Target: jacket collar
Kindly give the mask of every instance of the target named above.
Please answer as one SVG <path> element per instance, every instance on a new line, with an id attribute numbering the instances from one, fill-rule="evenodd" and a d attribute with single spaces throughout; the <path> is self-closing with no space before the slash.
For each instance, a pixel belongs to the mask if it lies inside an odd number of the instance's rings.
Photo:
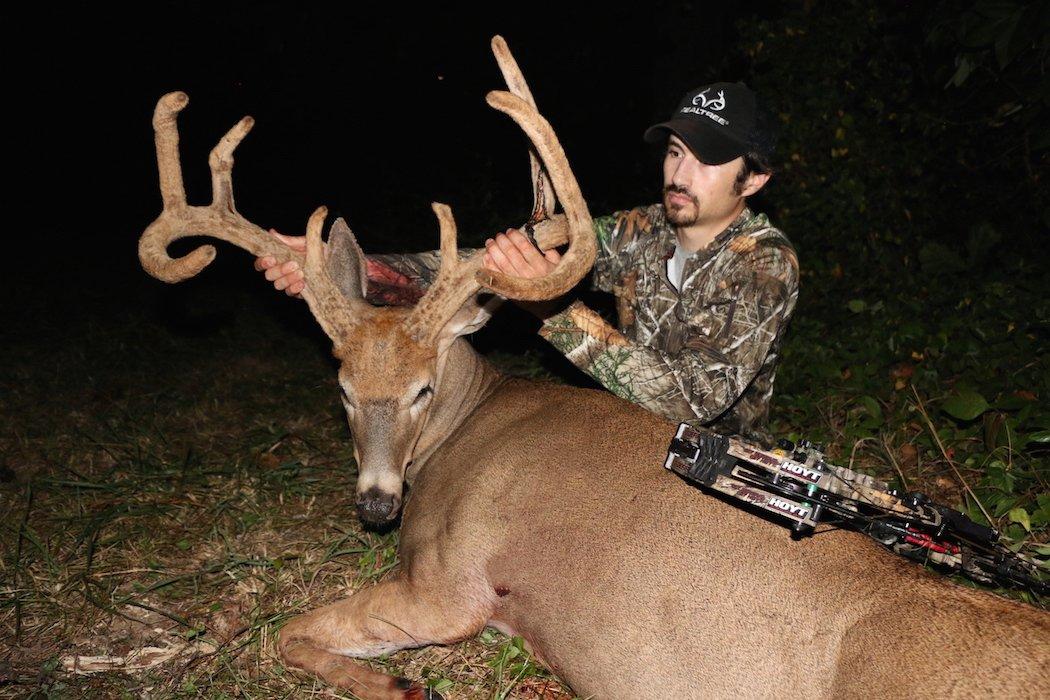
<path id="1" fill-rule="evenodd" d="M 727 243 L 741 233 L 746 226 L 756 215 L 746 205 L 740 214 L 720 233 L 714 238 L 707 248 L 700 252 L 707 254 L 712 254 L 723 247 Z M 661 259 L 665 261 L 672 257 L 677 243 L 677 237 L 675 227 L 667 220 L 665 210 L 661 204 L 660 209 L 661 217 L 659 229 L 661 236 L 660 244 L 664 254 Z"/>

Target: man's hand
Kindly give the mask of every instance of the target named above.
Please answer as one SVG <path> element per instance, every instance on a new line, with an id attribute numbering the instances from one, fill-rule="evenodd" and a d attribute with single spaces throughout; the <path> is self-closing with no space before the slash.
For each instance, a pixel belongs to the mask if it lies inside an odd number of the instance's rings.
<path id="1" fill-rule="evenodd" d="M 509 229 L 504 233 L 499 233 L 495 238 L 486 240 L 486 253 L 483 265 L 488 269 L 519 277 L 536 278 L 548 274 L 562 258 L 554 248 L 542 254 L 518 229 Z"/>
<path id="2" fill-rule="evenodd" d="M 301 298 L 301 293 L 305 288 L 304 274 L 297 262 L 291 261 L 278 265 L 276 259 L 270 255 L 256 258 L 254 266 L 257 271 L 264 271 L 266 280 L 273 282 L 276 289 L 296 298 Z M 298 252 L 306 252 L 306 236 L 286 236 L 271 228 L 269 232 L 290 248 Z"/>
<path id="3" fill-rule="evenodd" d="M 486 240 L 486 253 L 484 259 L 484 268 L 524 278 L 537 278 L 548 274 L 561 259 L 561 255 L 553 248 L 542 253 L 517 229 L 509 229 L 504 233 L 499 233 L 495 238 Z M 536 302 L 516 301 L 518 305 L 543 320 L 556 311 L 562 304 L 560 298 L 546 301 Z"/>

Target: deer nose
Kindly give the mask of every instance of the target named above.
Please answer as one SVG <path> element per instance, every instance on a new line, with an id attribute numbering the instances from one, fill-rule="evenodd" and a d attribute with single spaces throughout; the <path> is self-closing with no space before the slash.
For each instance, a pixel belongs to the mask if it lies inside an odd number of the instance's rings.
<path id="1" fill-rule="evenodd" d="M 397 495 L 385 492 L 375 486 L 358 496 L 356 505 L 359 518 L 364 522 L 377 525 L 385 524 L 394 518 L 400 504 L 400 499 Z"/>

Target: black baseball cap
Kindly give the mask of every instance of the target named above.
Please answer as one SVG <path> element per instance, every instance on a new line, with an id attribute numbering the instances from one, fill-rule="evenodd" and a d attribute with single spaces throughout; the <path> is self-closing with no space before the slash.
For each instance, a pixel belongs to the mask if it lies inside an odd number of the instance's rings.
<path id="1" fill-rule="evenodd" d="M 672 133 L 679 137 L 702 162 L 717 166 L 731 161 L 768 140 L 758 136 L 759 110 L 755 94 L 743 83 L 720 82 L 697 88 L 686 94 L 669 120 L 650 127 L 644 134 L 645 141 L 653 143 L 660 141 Z"/>

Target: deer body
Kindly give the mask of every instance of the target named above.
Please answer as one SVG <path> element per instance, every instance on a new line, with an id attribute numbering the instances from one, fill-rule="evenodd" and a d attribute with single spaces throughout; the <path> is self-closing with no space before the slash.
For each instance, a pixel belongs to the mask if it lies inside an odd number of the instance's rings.
<path id="1" fill-rule="evenodd" d="M 977 696 L 1045 697 L 1050 690 L 1050 616 L 1033 608 L 954 585 L 892 555 L 864 536 L 841 531 L 793 542 L 783 528 L 699 492 L 660 467 L 675 425 L 607 393 L 513 379 L 493 382 L 411 477 L 401 528 L 400 570 L 389 579 L 347 600 L 291 620 L 282 633 L 282 650 L 289 661 L 339 684 L 351 662 L 318 652 L 370 657 L 396 648 L 454 641 L 474 635 L 486 625 L 524 637 L 531 651 L 584 698 L 773 697 L 789 693 L 812 697 Z M 463 405 L 455 386 L 468 386 L 455 368 L 448 369 L 460 381 L 438 393 L 452 404 Z M 396 688 L 368 695 L 356 681 L 349 686 L 363 697 L 413 697 Z M 451 356 L 476 369 L 483 361 L 460 347 Z M 315 654 L 297 654 L 293 644 L 306 639 Z"/>
<path id="2" fill-rule="evenodd" d="M 697 491 L 661 468 L 673 424 L 607 393 L 502 378 L 460 337 L 483 325 L 492 311 L 492 292 L 513 299 L 551 299 L 573 288 L 593 263 L 596 246 L 588 211 L 555 134 L 540 114 L 506 44 L 497 36 L 492 46 L 511 91 L 489 93 L 489 104 L 514 118 L 530 138 L 537 238 L 542 248 L 569 242 L 559 264 L 544 278 L 527 280 L 484 270 L 480 253 L 460 261 L 451 210 L 434 203 L 441 228 L 441 270 L 415 307 L 373 307 L 365 301 L 365 259 L 347 225 L 338 219 L 322 243 L 323 206 L 308 220 L 305 256 L 280 250 L 269 234 L 237 214 L 232 195 L 233 150 L 253 125 L 247 116 L 222 139 L 210 155 L 214 201 L 207 207 L 188 207 L 182 182 L 176 118 L 189 99 L 182 92 L 162 96 L 153 115 L 164 210 L 139 239 L 143 269 L 169 283 L 195 275 L 214 258 L 215 248 L 203 247 L 175 260 L 165 252 L 170 241 L 206 232 L 260 255 L 295 257 L 303 264 L 308 307 L 331 340 L 358 466 L 358 513 L 367 523 L 390 524 L 403 509 L 399 570 L 343 601 L 292 618 L 280 632 L 279 650 L 286 664 L 312 673 L 367 700 L 439 697 L 408 681 L 378 673 L 352 660 L 414 646 L 448 643 L 470 637 L 488 625 L 525 637 L 531 649 L 582 696 L 606 699 L 737 697 L 985 696 L 1050 697 L 1050 614 L 953 585 L 887 553 L 861 535 L 834 531 L 797 543 L 781 528 Z M 557 192 L 565 217 L 549 217 Z M 615 332 L 595 316 L 596 332 Z"/>

